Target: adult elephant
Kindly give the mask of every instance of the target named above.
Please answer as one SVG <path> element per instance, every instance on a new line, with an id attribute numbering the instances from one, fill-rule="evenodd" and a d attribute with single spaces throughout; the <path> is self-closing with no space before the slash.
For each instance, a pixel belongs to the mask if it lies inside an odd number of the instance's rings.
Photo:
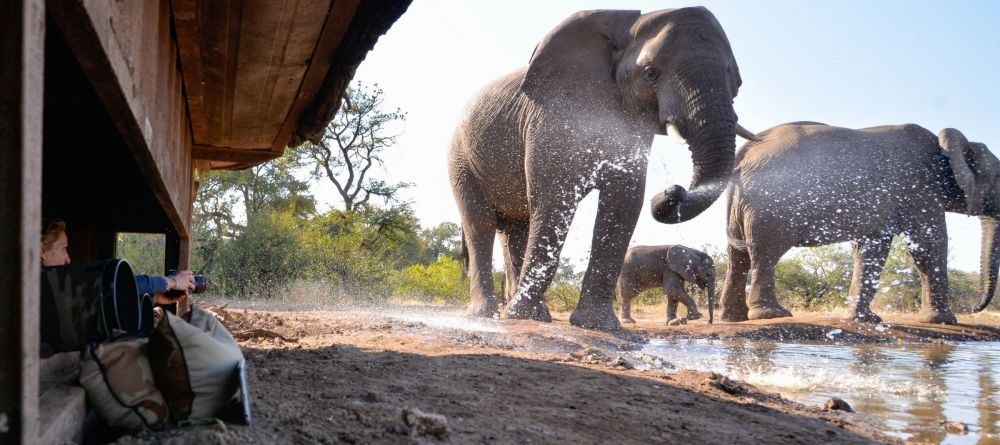
<path id="1" fill-rule="evenodd" d="M 724 30 L 707 8 L 686 8 L 641 14 L 637 11 L 607 10 L 577 12 L 555 28 L 537 45 L 528 65 L 491 83 L 471 101 L 452 141 L 448 167 L 468 246 L 471 296 L 468 313 L 489 318 L 498 314 L 491 273 L 493 239 L 497 231 L 502 236 L 510 294 L 507 317 L 551 321 L 543 296 L 553 276 L 559 255 L 578 202 L 593 189 L 600 190 L 598 213 L 593 236 L 590 262 L 583 280 L 581 298 L 569 321 L 576 326 L 612 330 L 621 328 L 612 310 L 615 281 L 641 208 L 648 154 L 653 137 L 672 125 L 690 144 L 695 171 L 689 192 L 676 185 L 654 198 L 653 213 L 661 222 L 676 223 L 688 220 L 705 210 L 720 194 L 731 171 L 738 125 L 732 102 L 742 81 Z"/>
<path id="2" fill-rule="evenodd" d="M 982 225 L 981 301 L 977 310 L 985 308 L 994 293 L 1000 256 L 998 237 L 1000 162 L 982 143 L 970 143 L 957 129 L 943 129 L 938 136 L 917 125 L 885 126 L 855 130 L 807 122 L 781 125 L 762 133 L 763 142 L 748 142 L 737 155 L 737 165 L 729 192 L 729 266 L 722 296 L 722 319 L 729 321 L 783 317 L 792 315 L 776 301 L 774 282 L 775 264 L 793 246 L 815 246 L 853 240 L 854 268 L 849 295 L 857 297 L 852 316 L 855 320 L 878 323 L 882 320 L 869 308 L 894 235 L 905 234 L 910 242 L 910 252 L 922 280 L 920 322 L 955 324 L 957 319 L 948 305 L 946 210 L 980 217 Z M 751 275 L 749 297 L 746 293 L 747 272 Z"/>
<path id="3" fill-rule="evenodd" d="M 634 297 L 642 291 L 658 288 L 662 289 L 667 301 L 667 319 L 669 323 L 676 319 L 678 302 L 682 302 L 687 308 L 686 319 L 692 320 L 702 318 L 695 302 L 685 290 L 685 282 L 691 283 L 707 292 L 709 323 L 713 321 L 713 303 L 716 276 L 714 262 L 710 256 L 698 250 L 679 245 L 660 245 L 658 246 L 636 246 L 628 249 L 617 282 L 618 295 L 621 300 L 621 321 L 628 323 L 636 323 L 630 316 L 631 303 Z"/>

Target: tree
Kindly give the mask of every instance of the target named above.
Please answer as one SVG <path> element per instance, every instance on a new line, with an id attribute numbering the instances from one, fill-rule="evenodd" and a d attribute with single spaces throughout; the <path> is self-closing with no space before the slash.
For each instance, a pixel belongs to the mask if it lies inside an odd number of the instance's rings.
<path id="1" fill-rule="evenodd" d="M 426 245 L 426 253 L 430 261 L 434 261 L 443 256 L 449 256 L 457 259 L 460 255 L 462 239 L 462 233 L 459 225 L 452 222 L 444 222 L 433 227 L 421 230 L 420 237 Z"/>
<path id="2" fill-rule="evenodd" d="M 845 243 L 825 246 L 800 249 L 790 258 L 778 262 L 775 273 L 776 292 L 783 305 L 808 309 L 813 309 L 823 306 L 839 306 L 845 304 L 853 266 L 853 258 Z"/>
<path id="3" fill-rule="evenodd" d="M 165 238 L 164 234 L 138 233 L 118 233 L 116 243 L 116 256 L 127 260 L 130 266 L 135 274 L 148 274 L 159 275 L 164 272 Z"/>
<path id="4" fill-rule="evenodd" d="M 377 85 L 365 86 L 359 82 L 355 87 L 348 87 L 344 94 L 342 104 L 336 116 L 327 126 L 323 137 L 317 144 L 307 143 L 302 146 L 304 156 L 314 164 L 314 177 L 319 178 L 325 176 L 334 186 L 340 195 L 346 211 L 351 211 L 368 202 L 373 195 L 391 202 L 399 190 L 410 185 L 406 183 L 393 183 L 371 177 L 373 166 L 383 166 L 383 152 L 397 143 L 397 135 L 389 133 L 395 123 L 405 121 L 406 114 L 399 109 L 392 111 L 383 111 L 384 93 Z"/>
<path id="5" fill-rule="evenodd" d="M 555 275 L 545 293 L 545 298 L 552 309 L 556 311 L 569 311 L 575 308 L 579 300 L 582 286 L 583 272 L 575 272 L 569 261 L 560 257 Z"/>
<path id="6" fill-rule="evenodd" d="M 252 223 L 266 220 L 265 216 L 273 212 L 289 213 L 296 218 L 305 218 L 315 213 L 315 202 L 309 191 L 309 183 L 296 177 L 295 172 L 303 167 L 299 150 L 290 147 L 282 157 L 241 171 L 213 171 L 201 174 L 195 203 L 193 223 L 196 242 L 194 249 L 193 267 L 201 269 L 212 265 L 223 243 L 239 236 Z M 237 213 L 241 205 L 244 211 L 242 215 Z"/>

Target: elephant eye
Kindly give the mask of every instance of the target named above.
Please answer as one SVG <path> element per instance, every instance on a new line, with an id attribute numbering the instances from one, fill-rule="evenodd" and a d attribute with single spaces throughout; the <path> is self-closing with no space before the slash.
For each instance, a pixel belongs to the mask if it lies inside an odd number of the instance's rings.
<path id="1" fill-rule="evenodd" d="M 654 81 L 658 80 L 660 76 L 660 72 L 656 69 L 651 67 L 645 67 L 643 71 L 644 78 L 649 81 Z"/>

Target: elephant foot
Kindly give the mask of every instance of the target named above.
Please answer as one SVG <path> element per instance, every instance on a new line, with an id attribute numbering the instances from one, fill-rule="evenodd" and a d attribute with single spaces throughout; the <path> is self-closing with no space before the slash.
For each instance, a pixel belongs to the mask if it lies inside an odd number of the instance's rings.
<path id="1" fill-rule="evenodd" d="M 883 322 L 882 318 L 873 312 L 869 309 L 855 309 L 852 314 L 851 321 L 862 323 L 879 324 Z"/>
<path id="2" fill-rule="evenodd" d="M 780 318 L 787 317 L 791 317 L 792 313 L 786 309 L 780 306 L 776 306 L 772 307 L 759 307 L 751 308 L 748 313 L 748 318 L 751 320 Z"/>
<path id="3" fill-rule="evenodd" d="M 672 319 L 667 322 L 667 326 L 671 326 L 682 325 L 686 324 L 688 320 L 687 318 L 675 318 L 673 319 Z"/>
<path id="4" fill-rule="evenodd" d="M 957 319 L 953 312 L 949 309 L 939 310 L 930 309 L 932 310 L 921 310 L 918 314 L 918 321 L 928 323 L 951 325 L 957 325 Z"/>
<path id="5" fill-rule="evenodd" d="M 622 328 L 618 319 L 609 308 L 603 310 L 595 308 L 578 308 L 571 314 L 570 323 L 575 326 L 589 329 L 593 329 L 605 331 L 620 331 Z"/>
<path id="6" fill-rule="evenodd" d="M 722 321 L 729 322 L 740 322 L 749 320 L 748 311 L 727 311 L 723 310 L 719 317 Z"/>
<path id="7" fill-rule="evenodd" d="M 523 299 L 516 299 L 507 306 L 507 318 L 514 319 L 522 319 L 546 322 L 551 322 L 552 318 L 548 308 L 544 301 L 530 301 Z"/>
<path id="8" fill-rule="evenodd" d="M 628 323 L 632 324 L 636 323 L 636 321 L 630 317 L 626 317 L 621 319 L 621 323 Z"/>
<path id="9" fill-rule="evenodd" d="M 494 318 L 499 316 L 499 307 L 494 299 L 480 299 L 478 300 L 474 299 L 470 303 L 466 311 L 466 315 L 471 316 L 485 318 Z"/>
<path id="10" fill-rule="evenodd" d="M 690 314 L 689 312 L 685 318 L 688 320 L 697 320 L 702 318 L 702 314 L 699 312 L 691 312 Z"/>

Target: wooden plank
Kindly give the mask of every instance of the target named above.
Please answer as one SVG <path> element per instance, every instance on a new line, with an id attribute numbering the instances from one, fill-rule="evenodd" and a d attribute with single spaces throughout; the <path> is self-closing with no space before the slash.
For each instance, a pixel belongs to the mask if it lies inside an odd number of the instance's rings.
<path id="1" fill-rule="evenodd" d="M 307 70 L 296 96 L 295 102 L 287 114 L 281 127 L 271 144 L 271 151 L 280 156 L 291 139 L 293 134 L 298 127 L 301 116 L 313 103 L 326 78 L 336 52 L 341 43 L 360 4 L 360 0 L 335 0 L 326 19 L 320 39 L 312 57 L 312 62 Z"/>
<path id="2" fill-rule="evenodd" d="M 240 63 L 237 79 L 234 106 L 231 146 L 241 148 L 257 147 L 270 145 L 292 106 L 319 40 L 330 9 L 330 1 L 276 3 L 258 2 L 247 4 L 244 10 L 239 56 Z"/>
<path id="3" fill-rule="evenodd" d="M 200 9 L 196 0 L 172 0 L 173 23 L 176 31 L 180 62 L 186 96 L 187 109 L 190 116 L 191 136 L 204 134 L 209 131 L 208 123 L 204 118 L 206 112 L 204 103 L 206 87 L 203 81 L 202 64 L 202 49 L 200 33 Z"/>
<path id="4" fill-rule="evenodd" d="M 167 0 L 152 2 L 107 2 L 99 0 L 51 2 L 50 13 L 110 114 L 154 192 L 157 199 L 175 228 L 186 236 L 190 227 L 189 205 L 191 168 L 189 139 L 185 135 L 189 133 L 181 77 L 177 75 L 179 54 L 170 32 L 170 10 Z"/>
<path id="5" fill-rule="evenodd" d="M 283 144 L 297 145 L 305 141 L 318 141 L 322 136 L 326 126 L 333 118 L 340 105 L 342 96 L 354 74 L 357 67 L 375 45 L 377 41 L 406 10 L 411 0 L 365 0 L 359 4 L 354 13 L 347 30 L 338 44 L 330 68 L 325 74 L 322 85 L 315 93 L 315 99 L 309 102 L 306 108 L 292 125 L 292 137 L 287 141 L 282 134 L 271 147 L 279 147 Z"/>
<path id="6" fill-rule="evenodd" d="M 165 268 L 164 273 L 174 270 L 186 270 L 190 269 L 190 238 L 181 238 L 174 232 L 171 231 L 166 233 L 165 258 Z M 190 310 L 190 300 L 184 300 L 176 304 L 175 314 L 182 315 Z"/>
<path id="7" fill-rule="evenodd" d="M 197 145 L 192 146 L 192 157 L 197 160 L 221 161 L 238 162 L 242 163 L 246 162 L 255 163 L 265 162 L 280 156 L 266 148 L 260 149 L 244 149 L 222 148 Z"/>
<path id="8" fill-rule="evenodd" d="M 45 15 L 45 0 L 9 0 L 0 2 L 0 98 L 0 210 L 0 288 L 6 293 L 0 300 L 0 350 L 4 351 L 4 359 L 0 361 L 0 443 L 36 443 L 39 432 L 38 418 L 39 350 L 39 234 L 41 223 L 41 177 Z"/>

